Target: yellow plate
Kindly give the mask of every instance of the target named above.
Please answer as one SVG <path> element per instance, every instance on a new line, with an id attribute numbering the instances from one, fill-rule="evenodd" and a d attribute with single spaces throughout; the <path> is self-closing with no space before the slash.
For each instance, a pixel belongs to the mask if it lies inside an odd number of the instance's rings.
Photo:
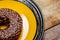
<path id="1" fill-rule="evenodd" d="M 13 10 L 19 13 L 19 15 L 23 16 L 21 15 L 25 16 L 28 22 L 29 26 L 28 25 L 29 30 L 28 28 L 28 34 L 27 34 L 25 39 L 23 40 L 33 40 L 34 37 L 36 32 L 36 28 L 37 24 L 36 26 L 36 20 L 34 15 L 32 11 L 31 12 L 31 8 L 30 10 L 27 6 L 20 2 L 14 1 L 0 1 L 0 8 L 8 8 Z M 18 40 L 20 40 L 22 37 L 23 31 L 22 33 Z"/>

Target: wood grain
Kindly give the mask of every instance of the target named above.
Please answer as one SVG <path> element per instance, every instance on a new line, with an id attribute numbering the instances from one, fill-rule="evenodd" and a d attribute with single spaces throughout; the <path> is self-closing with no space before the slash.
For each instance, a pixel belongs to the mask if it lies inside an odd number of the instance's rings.
<path id="1" fill-rule="evenodd" d="M 60 24 L 46 31 L 45 32 L 44 36 L 44 40 L 60 40 Z"/>
<path id="2" fill-rule="evenodd" d="M 39 6 L 44 17 L 44 23 L 45 25 L 44 24 L 45 30 L 49 28 L 50 28 L 55 25 L 60 24 L 60 0 L 35 0 L 35 1 L 38 5 Z"/>
<path id="3" fill-rule="evenodd" d="M 43 15 L 44 17 L 44 23 L 46 24 L 44 26 L 45 27 L 45 33 L 44 33 L 44 37 L 43 40 L 60 40 L 60 0 L 35 0 L 36 3 L 37 3 L 37 5 L 39 6 L 42 12 Z M 57 24 L 59 24 L 58 26 Z M 57 25 L 57 26 L 56 25 Z M 48 29 L 48 30 L 47 30 Z"/>

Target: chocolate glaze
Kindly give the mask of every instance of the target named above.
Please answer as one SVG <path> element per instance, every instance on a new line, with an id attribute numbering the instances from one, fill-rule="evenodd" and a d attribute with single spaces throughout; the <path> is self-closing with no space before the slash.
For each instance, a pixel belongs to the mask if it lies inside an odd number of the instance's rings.
<path id="1" fill-rule="evenodd" d="M 3 30 L 1 28 L 0 31 L 0 40 L 17 40 L 17 39 L 20 34 L 22 30 L 22 19 L 20 15 L 18 15 L 18 13 L 10 9 L 6 8 L 1 8 L 0 11 L 0 25 L 6 25 L 7 23 L 7 28 Z"/>

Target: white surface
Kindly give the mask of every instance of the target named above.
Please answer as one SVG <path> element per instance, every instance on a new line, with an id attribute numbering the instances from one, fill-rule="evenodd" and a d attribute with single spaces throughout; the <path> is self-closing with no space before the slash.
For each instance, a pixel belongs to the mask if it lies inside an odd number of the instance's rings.
<path id="1" fill-rule="evenodd" d="M 26 37 L 28 33 L 29 25 L 27 18 L 23 15 L 22 14 L 23 24 L 23 30 L 22 39 L 20 40 L 24 40 Z"/>

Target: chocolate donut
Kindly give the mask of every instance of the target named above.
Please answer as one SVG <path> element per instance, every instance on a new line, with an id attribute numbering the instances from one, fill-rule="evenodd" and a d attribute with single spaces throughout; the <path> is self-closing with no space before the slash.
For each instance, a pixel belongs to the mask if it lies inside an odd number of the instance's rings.
<path id="1" fill-rule="evenodd" d="M 1 28 L 0 31 L 0 40 L 17 40 L 17 39 L 20 34 L 22 30 L 22 19 L 20 15 L 15 11 L 11 10 L 13 9 L 5 8 L 1 8 L 0 11 L 0 26 L 3 25 L 7 25 L 7 28 L 3 30 Z"/>

